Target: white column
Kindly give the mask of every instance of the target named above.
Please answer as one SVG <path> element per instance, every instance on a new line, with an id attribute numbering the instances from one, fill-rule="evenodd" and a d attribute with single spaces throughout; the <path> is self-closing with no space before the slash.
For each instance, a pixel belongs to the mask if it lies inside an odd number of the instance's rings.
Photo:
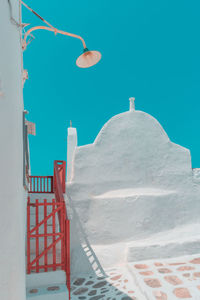
<path id="1" fill-rule="evenodd" d="M 135 111 L 135 98 L 134 97 L 130 97 L 129 99 L 130 103 L 130 107 L 129 110 L 131 111 Z"/>
<path id="2" fill-rule="evenodd" d="M 77 145 L 77 133 L 76 128 L 70 127 L 68 129 L 67 146 L 67 182 L 70 182 L 72 177 L 72 169 L 73 161 L 74 151 Z"/>
<path id="3" fill-rule="evenodd" d="M 9 1 L 0 1 L 0 80 L 1 82 L 0 87 L 1 91 L 0 96 L 0 299 L 5 300 L 25 300 L 25 210 L 26 203 L 24 198 L 23 179 L 23 128 L 22 124 L 23 116 L 22 73 L 22 58 L 20 34 L 20 29 L 16 26 L 15 22 L 19 22 L 20 16 L 20 8 L 18 0 L 10 0 L 12 10 L 9 9 Z"/>

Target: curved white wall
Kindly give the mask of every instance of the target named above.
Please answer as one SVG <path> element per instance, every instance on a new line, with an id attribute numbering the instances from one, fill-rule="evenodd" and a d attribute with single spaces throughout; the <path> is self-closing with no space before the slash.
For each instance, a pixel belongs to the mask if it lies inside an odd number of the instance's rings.
<path id="1" fill-rule="evenodd" d="M 23 108 L 22 85 L 22 64 L 20 36 L 20 29 L 10 21 L 10 17 L 8 1 L 0 1 L 0 74 L 1 88 L 3 96 L 0 96 L 0 299 L 5 300 L 25 300 L 25 215 L 26 213 L 25 208 L 26 200 L 24 196 L 23 183 L 23 147 L 22 120 Z M 11 0 L 13 18 L 19 23 L 19 1 Z"/>
<path id="2" fill-rule="evenodd" d="M 184 183 L 186 178 L 192 175 L 190 152 L 184 148 L 171 142 L 161 126 L 152 116 L 140 111 L 131 111 L 117 115 L 109 120 L 102 129 L 93 144 L 77 148 L 75 152 L 72 181 L 81 184 L 93 185 L 92 192 L 96 194 L 101 193 L 105 190 L 116 189 L 120 184 L 120 188 L 133 187 L 160 187 L 173 187 Z M 100 186 L 100 191 L 97 187 Z"/>
<path id="3" fill-rule="evenodd" d="M 90 242 L 95 248 L 104 245 L 120 244 L 121 253 L 126 253 L 125 243 L 149 237 L 155 234 L 190 224 L 199 223 L 200 200 L 200 182 L 193 175 L 191 164 L 191 158 L 189 150 L 171 142 L 160 124 L 153 117 L 146 113 L 132 110 L 115 116 L 108 121 L 101 130 L 93 144 L 75 148 L 71 167 L 73 176 L 67 186 L 67 191 L 77 212 L 73 217 L 72 228 L 72 258 L 73 262 L 72 271 L 88 272 L 88 266 L 75 261 L 81 252 L 80 242 L 77 237 L 80 231 L 76 223 L 77 215 L 80 220 Z M 107 266 L 114 256 L 115 251 L 105 259 Z M 105 246 L 100 254 L 100 261 L 105 252 Z"/>

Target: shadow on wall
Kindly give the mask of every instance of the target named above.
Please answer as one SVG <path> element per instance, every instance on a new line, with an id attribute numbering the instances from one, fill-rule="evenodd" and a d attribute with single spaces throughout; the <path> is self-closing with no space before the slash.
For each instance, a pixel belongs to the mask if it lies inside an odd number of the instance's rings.
<path id="1" fill-rule="evenodd" d="M 103 269 L 95 253 L 90 244 L 82 225 L 79 217 L 76 211 L 69 193 L 67 193 L 67 197 L 69 201 L 70 205 L 67 206 L 70 207 L 73 217 L 71 221 L 71 239 L 73 239 L 73 247 L 71 250 L 71 258 L 72 278 L 77 276 L 76 275 L 80 276 L 80 274 L 86 275 L 84 274 L 89 274 L 92 276 L 101 276 L 106 277 L 105 271 Z"/>
<path id="2" fill-rule="evenodd" d="M 71 221 L 71 234 L 72 238 L 76 241 L 75 245 L 71 251 L 72 282 L 71 285 L 71 296 L 73 300 L 77 299 L 85 299 L 96 300 L 100 299 L 131 300 L 135 300 L 139 299 L 132 295 L 134 291 L 127 287 L 127 292 L 122 290 L 126 289 L 126 283 L 129 281 L 116 269 L 111 269 L 105 272 L 100 263 L 88 240 L 81 223 L 78 215 L 73 205 L 73 201 L 68 193 L 67 197 L 70 202 L 70 208 L 73 215 L 73 219 Z"/>

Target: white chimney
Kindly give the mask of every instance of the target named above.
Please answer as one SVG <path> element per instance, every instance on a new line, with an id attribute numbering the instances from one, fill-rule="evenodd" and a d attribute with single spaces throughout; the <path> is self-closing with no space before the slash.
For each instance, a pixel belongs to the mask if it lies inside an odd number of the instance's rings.
<path id="1" fill-rule="evenodd" d="M 67 182 L 70 182 L 72 177 L 72 172 L 73 160 L 75 148 L 77 147 L 77 133 L 76 128 L 70 127 L 68 129 L 67 146 Z M 70 124 L 71 126 L 71 121 Z"/>
<path id="2" fill-rule="evenodd" d="M 128 110 L 132 111 L 135 111 L 135 98 L 134 97 L 130 97 L 129 99 L 130 103 L 130 109 Z"/>

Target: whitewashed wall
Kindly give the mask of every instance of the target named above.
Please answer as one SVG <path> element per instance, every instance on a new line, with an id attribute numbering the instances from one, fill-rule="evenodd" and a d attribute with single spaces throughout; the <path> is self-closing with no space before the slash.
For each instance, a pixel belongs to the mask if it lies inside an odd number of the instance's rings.
<path id="1" fill-rule="evenodd" d="M 144 238 L 149 238 L 155 234 L 190 224 L 199 223 L 200 200 L 200 184 L 194 179 L 191 164 L 191 158 L 189 150 L 171 142 L 162 127 L 157 120 L 148 114 L 141 111 L 135 111 L 132 107 L 130 111 L 114 116 L 104 125 L 93 144 L 83 146 L 75 148 L 72 166 L 72 179 L 67 185 L 67 191 L 71 197 L 71 202 L 75 208 L 77 213 L 74 217 L 72 225 L 72 257 L 73 263 L 72 270 L 82 269 L 81 271 L 87 270 L 88 266 L 83 266 L 80 262 L 75 266 L 77 260 L 73 259 L 81 251 L 80 242 L 76 237 L 80 231 L 75 222 L 78 217 L 81 222 L 84 230 L 91 244 L 95 248 L 101 247 L 103 252 L 99 251 L 99 259 L 109 267 L 109 262 L 127 255 L 126 243 Z M 116 254 L 117 246 L 113 247 L 112 253 L 106 245 L 120 245 L 120 253 Z M 104 261 L 100 259 L 107 253 L 108 254 Z"/>
<path id="2" fill-rule="evenodd" d="M 105 124 L 93 144 L 79 147 L 77 147 L 75 152 L 72 182 L 91 186 L 91 193 L 94 195 L 118 188 L 141 187 L 153 187 L 173 188 L 182 185 L 185 180 L 189 178 L 192 174 L 190 152 L 184 148 L 171 142 L 160 124 L 151 116 L 141 111 L 128 111 L 114 117 Z"/>
<path id="3" fill-rule="evenodd" d="M 25 300 L 25 203 L 25 196 L 23 188 L 23 151 L 22 118 L 23 108 L 22 85 L 22 63 L 20 37 L 20 31 L 18 27 L 11 22 L 8 1 L 2 0 L 0 2 L 0 90 L 0 183 L 0 299 L 5 300 Z M 13 17 L 19 23 L 19 1 L 15 0 L 11 0 Z"/>

